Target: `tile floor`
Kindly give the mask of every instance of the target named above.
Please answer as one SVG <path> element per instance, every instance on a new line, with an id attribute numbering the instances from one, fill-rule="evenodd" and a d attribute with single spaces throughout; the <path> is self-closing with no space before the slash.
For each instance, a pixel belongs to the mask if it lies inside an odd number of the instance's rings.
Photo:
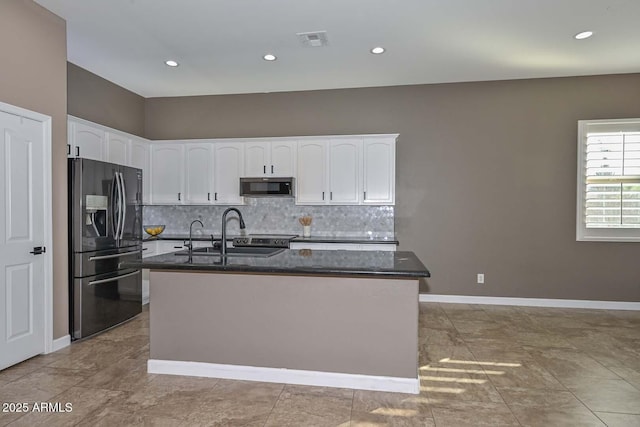
<path id="1" fill-rule="evenodd" d="M 0 402 L 56 402 L 72 404 L 72 411 L 59 413 L 0 413 L 0 426 L 117 426 L 121 425 L 218 426 L 483 426 L 640 426 L 640 312 L 442 304 L 420 304 L 420 359 L 421 395 L 415 395 L 147 374 L 148 340 L 148 311 L 121 327 L 49 355 L 39 356 L 0 372 Z"/>

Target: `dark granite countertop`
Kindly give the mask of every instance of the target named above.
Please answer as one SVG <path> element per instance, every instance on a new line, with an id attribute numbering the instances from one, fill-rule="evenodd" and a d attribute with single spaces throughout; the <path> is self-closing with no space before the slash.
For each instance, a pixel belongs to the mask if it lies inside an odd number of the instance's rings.
<path id="1" fill-rule="evenodd" d="M 430 272 L 413 252 L 320 250 L 300 249 L 302 250 L 286 250 L 273 256 L 265 258 L 255 257 L 227 257 L 225 261 L 221 256 L 194 256 L 190 262 L 187 256 L 178 256 L 172 253 L 150 257 L 137 261 L 128 261 L 121 264 L 122 268 L 139 268 L 173 270 L 183 270 L 249 273 L 294 274 L 321 276 L 327 275 L 340 276 L 362 276 L 411 278 L 430 277 Z"/>
<path id="2" fill-rule="evenodd" d="M 327 243 L 367 244 L 391 244 L 398 245 L 399 243 L 395 237 L 381 237 L 365 235 L 358 236 L 354 235 L 352 236 L 317 236 L 305 237 L 299 236 L 293 239 L 292 242 Z M 159 240 L 177 240 L 182 241 L 190 239 L 188 235 L 178 234 L 167 234 L 163 233 L 158 236 L 152 237 L 147 235 L 142 242 L 147 242 Z M 198 241 L 210 241 L 211 235 L 193 234 L 193 240 Z M 229 242 L 235 237 L 240 237 L 237 235 L 226 237 Z M 221 240 L 221 235 L 214 235 L 214 239 Z"/>
<path id="3" fill-rule="evenodd" d="M 361 235 L 363 236 L 316 236 L 306 237 L 298 236 L 291 241 L 297 243 L 303 242 L 316 243 L 336 243 L 359 244 L 391 244 L 398 245 L 399 241 L 394 237 L 378 237 Z"/>
<path id="4" fill-rule="evenodd" d="M 148 242 L 160 240 L 175 241 L 184 241 L 189 240 L 189 235 L 179 234 L 167 234 L 163 233 L 158 236 L 150 236 L 146 235 L 143 239 L 143 243 Z M 211 241 L 211 235 L 198 234 L 194 234 L 191 238 L 195 241 Z M 227 236 L 227 241 L 231 241 L 235 237 L 240 237 L 237 235 Z M 214 235 L 214 240 L 221 240 L 221 235 Z"/>

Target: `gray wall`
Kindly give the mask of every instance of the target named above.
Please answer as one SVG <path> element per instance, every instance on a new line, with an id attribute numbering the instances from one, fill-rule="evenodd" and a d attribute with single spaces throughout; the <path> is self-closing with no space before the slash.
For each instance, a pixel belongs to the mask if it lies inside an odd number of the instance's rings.
<path id="1" fill-rule="evenodd" d="M 640 243 L 575 242 L 577 119 L 640 117 L 640 74 L 620 75 L 317 91 L 242 95 L 159 98 L 146 99 L 145 136 L 151 139 L 281 136 L 327 134 L 400 133 L 397 148 L 397 181 L 396 230 L 401 249 L 414 251 L 434 275 L 422 286 L 421 291 L 439 294 L 640 301 Z M 486 285 L 476 285 L 476 273 L 486 273 Z"/>
<path id="2" fill-rule="evenodd" d="M 139 136 L 144 136 L 144 98 L 69 62 L 67 67 L 68 83 L 68 114 Z"/>
<path id="3" fill-rule="evenodd" d="M 18 106 L 47 115 L 52 116 L 52 183 L 54 190 L 52 207 L 53 211 L 53 248 L 47 248 L 53 252 L 53 292 L 54 314 L 53 337 L 57 338 L 68 335 L 68 289 L 67 260 L 66 147 L 67 141 L 66 96 L 66 26 L 63 20 L 31 1 L 15 0 L 0 0 L 0 49 L 3 59 L 0 75 L 0 101 Z"/>

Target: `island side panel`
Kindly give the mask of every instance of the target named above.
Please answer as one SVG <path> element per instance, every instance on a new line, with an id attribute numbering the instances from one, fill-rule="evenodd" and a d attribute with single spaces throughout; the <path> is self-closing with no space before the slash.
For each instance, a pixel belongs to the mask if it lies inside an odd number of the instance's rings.
<path id="1" fill-rule="evenodd" d="M 160 360 L 204 362 L 209 363 L 409 378 L 417 378 L 418 332 L 418 279 L 406 279 L 260 275 L 154 270 L 150 276 L 150 358 Z"/>

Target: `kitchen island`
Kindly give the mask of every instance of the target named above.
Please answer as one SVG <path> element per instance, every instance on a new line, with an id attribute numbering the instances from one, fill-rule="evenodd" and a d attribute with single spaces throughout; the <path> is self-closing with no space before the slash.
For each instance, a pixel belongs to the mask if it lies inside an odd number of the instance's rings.
<path id="1" fill-rule="evenodd" d="M 151 373 L 203 376 L 247 380 L 415 393 L 419 392 L 418 369 L 418 280 L 431 274 L 412 252 L 344 251 L 319 251 L 306 249 L 284 251 L 270 257 L 177 256 L 166 254 L 125 263 L 127 267 L 150 268 L 150 358 L 147 369 Z"/>

